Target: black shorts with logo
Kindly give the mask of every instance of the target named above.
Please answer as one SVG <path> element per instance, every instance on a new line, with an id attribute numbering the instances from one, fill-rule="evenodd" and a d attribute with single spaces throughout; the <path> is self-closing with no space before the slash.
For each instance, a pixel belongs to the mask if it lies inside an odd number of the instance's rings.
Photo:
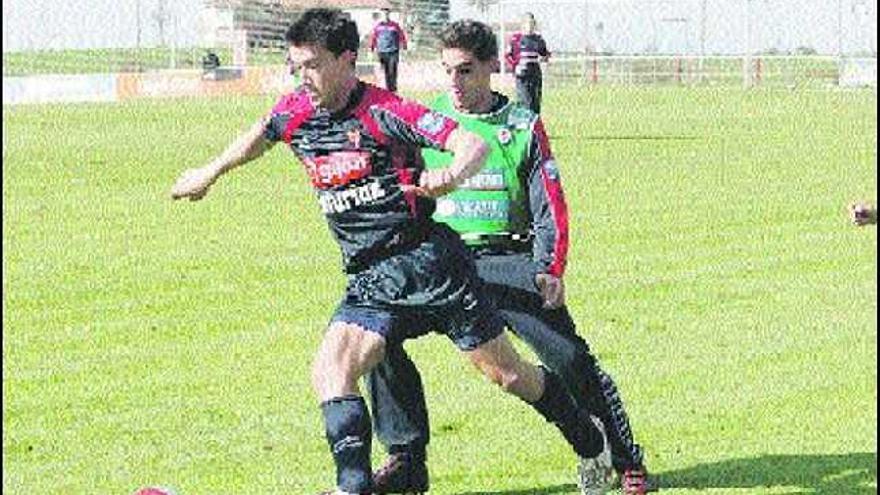
<path id="1" fill-rule="evenodd" d="M 463 351 L 472 350 L 500 335 L 504 326 L 486 295 L 477 274 L 472 256 L 457 234 L 447 226 L 431 222 L 422 239 L 413 242 L 411 247 L 374 260 L 356 273 L 350 274 L 346 293 L 330 322 L 342 322 L 355 324 L 381 335 L 390 343 L 397 343 L 434 331 L 445 334 Z"/>

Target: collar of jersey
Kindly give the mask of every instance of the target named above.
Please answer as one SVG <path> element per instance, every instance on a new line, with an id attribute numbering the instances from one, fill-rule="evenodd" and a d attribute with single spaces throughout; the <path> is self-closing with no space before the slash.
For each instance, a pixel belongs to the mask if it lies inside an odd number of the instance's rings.
<path id="1" fill-rule="evenodd" d="M 331 112 L 326 109 L 322 109 L 318 107 L 319 111 L 328 112 L 331 119 L 338 120 L 348 116 L 357 106 L 361 102 L 366 90 L 366 84 L 362 81 L 358 80 L 358 81 L 350 94 L 346 105 L 339 110 Z"/>
<path id="2" fill-rule="evenodd" d="M 496 106 L 498 101 L 504 102 L 497 108 L 485 113 L 472 113 L 462 112 L 456 109 L 449 99 L 448 94 L 444 94 L 443 98 L 447 99 L 448 106 L 454 114 L 453 117 L 459 116 L 463 118 L 474 119 L 489 123 L 498 124 L 506 123 L 506 117 L 507 111 L 513 103 L 508 97 L 500 93 L 492 91 L 496 98 Z"/>

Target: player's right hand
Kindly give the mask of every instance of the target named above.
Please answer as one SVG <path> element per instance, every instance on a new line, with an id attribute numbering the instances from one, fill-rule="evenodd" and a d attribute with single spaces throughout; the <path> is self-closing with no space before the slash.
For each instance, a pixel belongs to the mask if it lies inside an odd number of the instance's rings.
<path id="1" fill-rule="evenodd" d="M 202 199 L 207 193 L 209 188 L 216 178 L 215 174 L 210 170 L 206 168 L 196 168 L 184 171 L 172 188 L 171 195 L 174 200 L 185 198 L 195 201 Z"/>
<path id="2" fill-rule="evenodd" d="M 418 195 L 427 197 L 436 198 L 444 195 L 454 190 L 457 186 L 452 173 L 447 167 L 441 169 L 425 170 L 420 173 L 418 186 L 406 185 L 402 186 L 403 192 L 413 192 Z"/>

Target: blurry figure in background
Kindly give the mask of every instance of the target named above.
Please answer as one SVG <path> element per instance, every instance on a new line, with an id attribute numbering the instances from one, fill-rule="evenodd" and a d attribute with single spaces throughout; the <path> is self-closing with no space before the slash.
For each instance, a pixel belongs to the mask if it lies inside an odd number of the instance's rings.
<path id="1" fill-rule="evenodd" d="M 390 20 L 390 9 L 382 9 L 383 19 L 376 24 L 370 36 L 370 50 L 377 53 L 385 78 L 385 88 L 393 92 L 397 92 L 397 81 L 400 49 L 407 49 L 407 39 L 404 31 L 399 24 Z"/>
<path id="2" fill-rule="evenodd" d="M 508 67 L 515 73 L 517 94 L 521 103 L 536 113 L 540 113 L 542 94 L 542 72 L 540 63 L 548 60 L 550 53 L 547 49 L 545 41 L 541 35 L 536 32 L 536 21 L 532 13 L 526 13 L 523 20 L 523 31 L 513 34 L 506 56 Z"/>
<path id="3" fill-rule="evenodd" d="M 209 50 L 203 58 L 202 63 L 204 73 L 208 73 L 216 70 L 221 65 L 221 61 L 218 55 L 214 52 Z"/>
<path id="4" fill-rule="evenodd" d="M 850 219 L 855 226 L 863 226 L 877 223 L 877 213 L 876 206 L 866 201 L 860 201 L 849 204 L 848 208 Z"/>

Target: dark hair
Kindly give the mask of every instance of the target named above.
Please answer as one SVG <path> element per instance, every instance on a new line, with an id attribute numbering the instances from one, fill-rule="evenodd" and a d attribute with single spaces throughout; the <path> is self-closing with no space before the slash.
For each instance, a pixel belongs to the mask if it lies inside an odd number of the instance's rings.
<path id="1" fill-rule="evenodd" d="M 486 24 L 473 20 L 459 20 L 448 25 L 440 34 L 440 49 L 461 49 L 470 52 L 480 61 L 487 61 L 498 57 L 498 42 L 491 28 Z"/>
<path id="2" fill-rule="evenodd" d="M 349 15 L 337 9 L 315 8 L 304 11 L 300 16 L 288 29 L 284 38 L 290 45 L 299 46 L 310 44 L 314 44 L 329 50 L 337 57 L 346 51 L 357 53 L 360 39 L 356 24 Z"/>

